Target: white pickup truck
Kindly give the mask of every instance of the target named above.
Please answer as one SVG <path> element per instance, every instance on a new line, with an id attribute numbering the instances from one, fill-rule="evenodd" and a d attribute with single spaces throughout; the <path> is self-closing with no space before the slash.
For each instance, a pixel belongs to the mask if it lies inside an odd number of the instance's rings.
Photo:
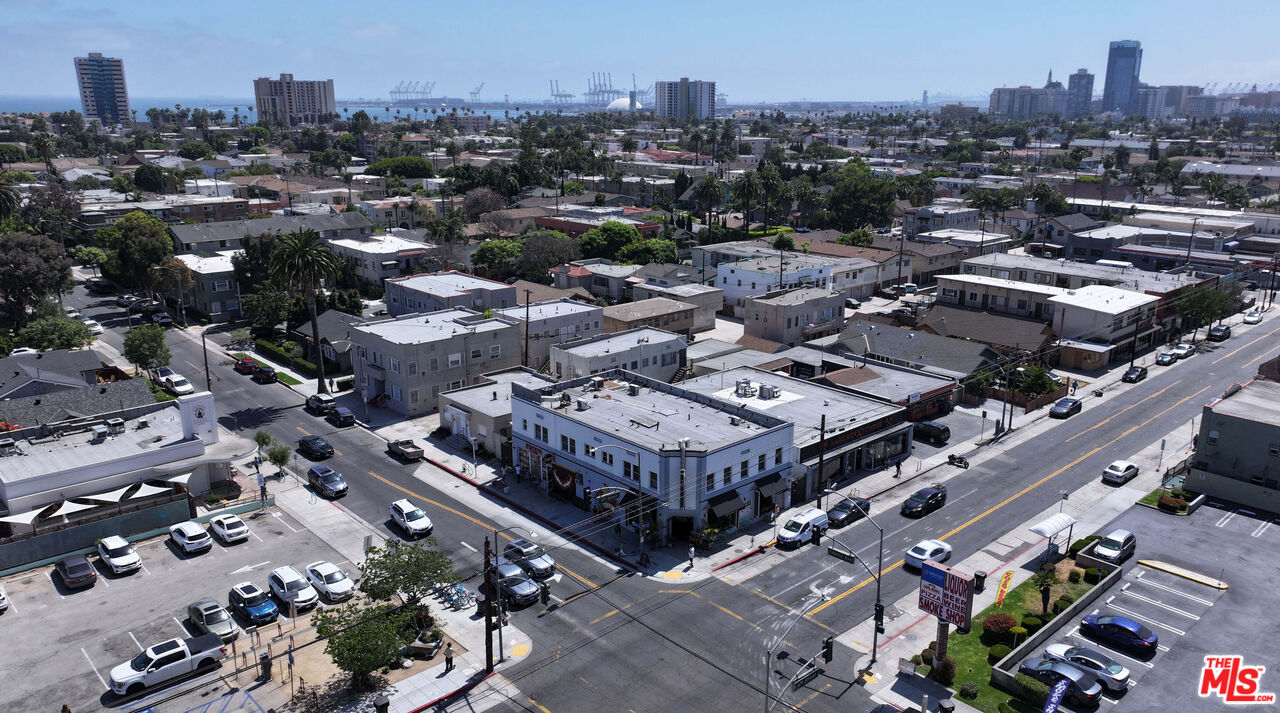
<path id="1" fill-rule="evenodd" d="M 111 671 L 109 683 L 113 692 L 120 696 L 137 694 L 146 688 L 201 669 L 215 665 L 225 657 L 226 650 L 220 637 L 215 634 L 206 634 L 191 638 L 177 638 L 165 641 L 146 649 L 132 660 L 116 667 Z"/>

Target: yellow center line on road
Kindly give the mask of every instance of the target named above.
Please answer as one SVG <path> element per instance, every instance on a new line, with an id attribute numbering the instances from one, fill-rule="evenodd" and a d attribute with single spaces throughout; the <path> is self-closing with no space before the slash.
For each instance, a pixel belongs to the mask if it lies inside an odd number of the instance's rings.
<path id="1" fill-rule="evenodd" d="M 1259 361 L 1265 358 L 1272 356 L 1270 352 L 1264 352 L 1264 353 L 1255 358 L 1247 363 L 1245 366 L 1250 366 Z"/>
<path id="2" fill-rule="evenodd" d="M 1215 365 L 1242 350 L 1264 339 L 1271 338 L 1280 329 L 1275 329 L 1270 332 L 1242 345 L 1234 350 L 1226 354 L 1211 362 L 1211 363 Z"/>
<path id="3" fill-rule="evenodd" d="M 202 367 L 184 359 L 185 363 L 194 369 L 203 373 L 204 369 Z"/>
<path id="4" fill-rule="evenodd" d="M 1181 380 L 1177 380 L 1163 389 L 1154 393 L 1134 404 L 1121 410 L 1097 424 L 1066 439 L 1064 442 L 1069 442 L 1098 428 L 1106 424 L 1118 416 L 1142 404 L 1151 399 L 1156 398 L 1175 385 L 1181 383 Z"/>
<path id="5" fill-rule="evenodd" d="M 311 436 L 312 434 L 306 430 L 300 427 L 295 428 L 305 436 Z"/>
<path id="6" fill-rule="evenodd" d="M 366 471 L 373 477 L 398 490 L 465 519 L 492 532 L 497 527 L 481 521 L 469 515 L 409 489 L 371 471 Z M 579 581 L 587 587 L 594 588 L 598 585 L 588 579 L 569 570 L 562 565 L 557 565 L 558 571 L 562 572 Z M 515 539 L 506 533 L 499 533 L 509 541 Z"/>
<path id="7" fill-rule="evenodd" d="M 1130 428 L 1106 443 L 1091 450 L 970 519 L 938 538 L 945 540 L 978 522 L 1034 489 L 1096 454 L 1108 448 L 1134 431 L 1148 424 L 1173 409 L 1194 398 L 1210 388 L 1206 386 L 1191 395 L 1183 398 L 1145 421 Z M 810 611 L 809 615 L 813 616 L 875 580 L 869 577 L 858 584 Z M 881 575 L 903 565 L 903 559 L 883 569 Z"/>

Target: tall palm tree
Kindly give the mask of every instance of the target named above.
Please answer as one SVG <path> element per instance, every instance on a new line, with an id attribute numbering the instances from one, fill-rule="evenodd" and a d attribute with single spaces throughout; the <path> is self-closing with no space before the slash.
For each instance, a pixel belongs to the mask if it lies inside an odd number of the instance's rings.
<path id="1" fill-rule="evenodd" d="M 16 215 L 21 205 L 21 201 L 17 190 L 13 187 L 6 184 L 0 183 L 0 220 L 3 220 L 11 216 Z"/>
<path id="2" fill-rule="evenodd" d="M 322 281 L 336 277 L 342 269 L 342 259 L 328 248 L 318 233 L 309 228 L 281 236 L 271 257 L 269 273 L 274 280 L 292 290 L 304 292 L 316 353 L 317 385 L 319 393 L 329 393 L 324 374 L 324 358 L 321 349 L 321 337 L 318 326 L 316 307 L 316 292 L 320 289 Z"/>
<path id="3" fill-rule="evenodd" d="M 764 195 L 764 191 L 758 174 L 753 171 L 746 171 L 733 183 L 732 195 L 736 204 L 743 211 L 743 231 L 750 231 L 749 210 L 760 203 Z"/>
<path id="4" fill-rule="evenodd" d="M 697 203 L 703 207 L 706 215 L 706 224 L 709 230 L 711 223 L 711 212 L 724 201 L 725 191 L 723 183 L 713 175 L 708 174 L 696 186 L 693 196 Z"/>
<path id="5" fill-rule="evenodd" d="M 52 135 L 46 132 L 41 132 L 34 135 L 31 142 L 33 147 L 42 158 L 46 166 L 47 171 L 52 177 L 54 169 L 51 159 L 54 142 Z"/>

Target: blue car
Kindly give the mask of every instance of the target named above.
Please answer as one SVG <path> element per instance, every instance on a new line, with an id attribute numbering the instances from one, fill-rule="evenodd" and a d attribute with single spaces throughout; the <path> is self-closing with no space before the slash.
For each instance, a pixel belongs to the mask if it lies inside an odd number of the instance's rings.
<path id="1" fill-rule="evenodd" d="M 1080 629 L 1083 634 L 1097 640 L 1123 648 L 1148 654 L 1154 654 L 1158 645 L 1158 636 L 1148 628 L 1127 617 L 1091 614 L 1083 618 L 1080 624 Z"/>
<path id="2" fill-rule="evenodd" d="M 244 582 L 231 587 L 229 598 L 230 608 L 241 615 L 246 620 L 254 625 L 264 625 L 275 621 L 279 614 L 278 607 L 269 595 L 256 585 L 249 582 Z"/>

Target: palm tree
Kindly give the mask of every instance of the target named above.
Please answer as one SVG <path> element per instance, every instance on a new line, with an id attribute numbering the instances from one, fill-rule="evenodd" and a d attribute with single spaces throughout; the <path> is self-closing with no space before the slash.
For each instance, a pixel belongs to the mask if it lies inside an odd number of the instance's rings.
<path id="1" fill-rule="evenodd" d="M 699 182 L 694 191 L 693 197 L 704 209 L 706 216 L 706 224 L 709 230 L 711 223 L 711 212 L 724 201 L 725 191 L 723 183 L 713 175 L 709 174 Z"/>
<path id="2" fill-rule="evenodd" d="M 42 158 L 46 166 L 46 169 L 50 176 L 54 174 L 54 169 L 51 158 L 54 141 L 52 135 L 46 132 L 41 132 L 36 134 L 32 138 L 32 146 Z"/>
<path id="3" fill-rule="evenodd" d="M 21 205 L 21 200 L 17 191 L 15 188 L 6 184 L 0 184 L 0 221 L 16 214 Z"/>
<path id="4" fill-rule="evenodd" d="M 733 183 L 732 195 L 736 205 L 743 211 L 743 231 L 749 231 L 750 226 L 749 211 L 752 207 L 760 203 L 764 195 L 764 191 L 760 178 L 756 172 L 746 171 Z"/>
<path id="5" fill-rule="evenodd" d="M 1040 592 L 1041 596 L 1043 613 L 1048 613 L 1050 596 L 1052 588 L 1061 581 L 1056 576 L 1054 569 L 1050 566 L 1037 571 L 1031 578 L 1032 587 Z"/>
<path id="6" fill-rule="evenodd" d="M 282 235 L 271 257 L 269 273 L 279 284 L 304 293 L 316 352 L 317 385 L 319 393 L 329 393 L 325 379 L 323 354 L 320 350 L 321 341 L 316 312 L 316 292 L 320 289 L 322 281 L 336 277 L 342 269 L 342 259 L 328 248 L 318 233 L 308 228 L 292 233 Z"/>

